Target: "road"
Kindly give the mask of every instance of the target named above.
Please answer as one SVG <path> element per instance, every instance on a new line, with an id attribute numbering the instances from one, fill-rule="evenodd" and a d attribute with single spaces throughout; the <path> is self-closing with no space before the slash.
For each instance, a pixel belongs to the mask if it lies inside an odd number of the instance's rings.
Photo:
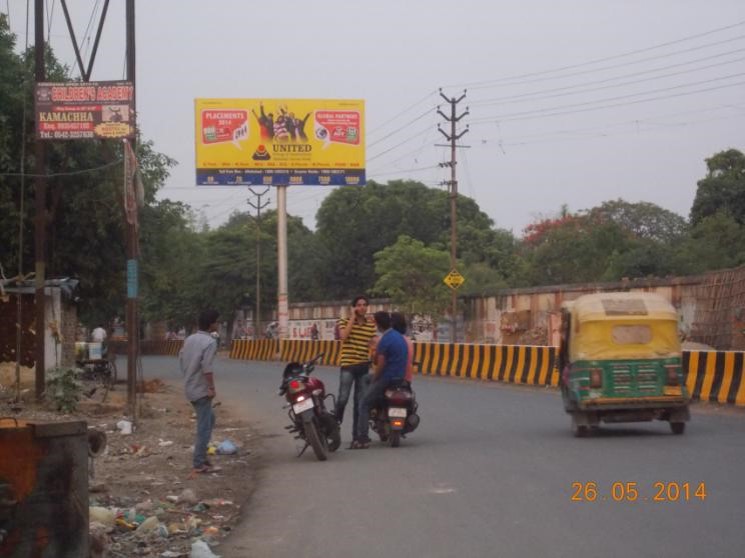
<path id="1" fill-rule="evenodd" d="M 684 436 L 674 436 L 663 422 L 603 426 L 599 434 L 586 440 L 573 438 L 557 391 L 441 378 L 414 378 L 423 423 L 396 450 L 375 442 L 369 450 L 339 450 L 325 462 L 317 462 L 310 450 L 296 458 L 297 443 L 283 428 L 288 422 L 282 399 L 275 395 L 283 365 L 222 359 L 216 365 L 218 397 L 251 420 L 262 439 L 263 456 L 258 488 L 244 509 L 244 520 L 227 543 L 215 549 L 225 558 L 321 557 L 336 556 L 369 557 L 543 557 L 742 557 L 745 553 L 745 474 L 745 411 L 696 408 Z M 176 360 L 171 357 L 145 357 L 145 376 L 178 379 Z M 338 370 L 319 366 L 315 372 L 332 392 L 337 390 Z M 591 482 L 597 483 L 598 497 L 593 501 L 573 501 L 572 496 L 592 496 Z M 351 421 L 342 425 L 343 449 L 350 441 Z M 702 482 L 706 492 L 703 500 L 694 494 Z M 618 498 L 638 496 L 636 501 L 615 501 L 612 488 Z M 689 482 L 689 498 L 681 494 Z"/>

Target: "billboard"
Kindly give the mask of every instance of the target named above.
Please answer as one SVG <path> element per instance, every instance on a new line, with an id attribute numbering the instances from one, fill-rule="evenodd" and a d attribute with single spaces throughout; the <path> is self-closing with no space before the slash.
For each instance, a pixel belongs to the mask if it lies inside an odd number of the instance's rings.
<path id="1" fill-rule="evenodd" d="M 42 140 L 134 138 L 135 132 L 134 87 L 131 82 L 121 81 L 107 81 L 105 82 L 64 82 L 60 83 L 40 82 L 35 85 L 36 138 Z"/>
<path id="2" fill-rule="evenodd" d="M 295 99 L 195 99 L 196 163 L 196 185 L 365 185 L 364 100 Z"/>

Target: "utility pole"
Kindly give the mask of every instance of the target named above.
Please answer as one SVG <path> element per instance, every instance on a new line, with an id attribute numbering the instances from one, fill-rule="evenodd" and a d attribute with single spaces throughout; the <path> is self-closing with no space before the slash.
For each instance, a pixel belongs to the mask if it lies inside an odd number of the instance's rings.
<path id="1" fill-rule="evenodd" d="M 45 387 L 45 291 L 46 235 L 47 218 L 46 205 L 46 157 L 45 142 L 38 139 L 35 142 L 35 171 L 36 175 L 35 194 L 36 213 L 35 222 L 35 332 L 36 345 L 35 350 L 35 395 L 38 402 L 42 399 Z M 35 82 L 44 82 L 46 78 L 44 53 L 45 49 L 44 36 L 44 0 L 35 0 Z"/>
<path id="2" fill-rule="evenodd" d="M 138 273 L 138 254 L 137 203 L 134 203 L 134 215 L 132 219 L 126 219 L 127 239 L 126 247 L 127 263 L 127 298 L 126 313 L 127 335 L 127 402 L 131 420 L 136 421 L 136 394 L 137 362 L 139 351 Z M 135 7 L 134 0 L 126 0 L 126 68 L 127 80 L 131 82 L 135 91 Z M 136 152 L 136 131 L 131 143 L 132 152 Z M 130 172 L 134 169 L 126 169 Z"/>
<path id="3" fill-rule="evenodd" d="M 449 166 L 451 170 L 451 180 L 445 182 L 449 187 L 451 222 L 450 263 L 451 272 L 456 269 L 457 243 L 457 199 L 458 185 L 456 177 L 456 142 L 469 131 L 468 126 L 460 133 L 456 133 L 456 123 L 469 114 L 468 108 L 460 115 L 456 117 L 456 105 L 466 97 L 466 91 L 458 98 L 449 98 L 442 93 L 440 88 L 440 95 L 451 107 L 450 116 L 445 115 L 438 107 L 437 112 L 451 125 L 449 134 L 442 130 L 438 123 L 438 129 L 450 143 L 451 153 L 451 160 L 447 163 L 442 163 L 441 166 Z M 455 287 L 451 291 L 451 316 L 452 320 L 451 337 L 451 343 L 456 341 L 457 294 Z"/>
<path id="4" fill-rule="evenodd" d="M 254 328 L 254 339 L 260 339 L 260 275 L 260 228 L 261 210 L 270 204 L 269 200 L 262 204 L 261 198 L 269 192 L 269 187 L 260 193 L 255 192 L 250 186 L 249 191 L 258 199 L 255 205 L 249 197 L 246 202 L 257 211 L 256 221 L 256 284 Z"/>

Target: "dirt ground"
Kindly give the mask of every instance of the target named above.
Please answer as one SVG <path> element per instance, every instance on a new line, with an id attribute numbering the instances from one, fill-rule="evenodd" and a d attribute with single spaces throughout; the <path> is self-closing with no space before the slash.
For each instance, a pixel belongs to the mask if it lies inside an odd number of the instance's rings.
<path id="1" fill-rule="evenodd" d="M 126 386 L 120 382 L 104 401 L 82 399 L 76 413 L 64 414 L 33 402 L 33 371 L 25 368 L 22 375 L 22 402 L 13 402 L 15 367 L 3 363 L 0 367 L 0 416 L 13 416 L 20 419 L 49 421 L 86 420 L 89 427 L 105 432 L 107 439 L 106 449 L 94 462 L 90 488 L 91 545 L 95 556 L 118 558 L 144 556 L 171 558 L 188 557 L 195 542 L 198 547 L 207 542 L 218 555 L 220 541 L 228 535 L 239 519 L 242 508 L 254 490 L 258 440 L 246 422 L 237 419 L 225 405 L 215 406 L 216 424 L 212 439 L 215 446 L 228 439 L 237 447 L 237 453 L 229 455 L 215 454 L 209 458 L 221 471 L 205 475 L 191 475 L 191 461 L 195 424 L 191 406 L 185 401 L 179 384 L 164 384 L 157 380 L 146 383 L 146 393 L 140 394 L 141 417 L 136 423 L 132 434 L 124 434 L 116 425 L 125 418 Z"/>

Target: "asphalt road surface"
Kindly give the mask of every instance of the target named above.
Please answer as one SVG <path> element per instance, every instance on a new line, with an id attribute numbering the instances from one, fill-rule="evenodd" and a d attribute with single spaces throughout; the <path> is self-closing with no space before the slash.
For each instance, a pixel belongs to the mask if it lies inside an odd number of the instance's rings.
<path id="1" fill-rule="evenodd" d="M 262 461 L 256 492 L 244 508 L 244 519 L 226 544 L 214 549 L 225 558 L 302 557 L 550 557 L 554 558 L 641 557 L 744 557 L 745 546 L 745 411 L 695 406 L 685 435 L 674 436 L 665 422 L 606 425 L 592 438 L 573 439 L 558 391 L 455 379 L 416 377 L 414 381 L 422 424 L 395 449 L 375 441 L 369 450 L 347 450 L 351 437 L 351 402 L 342 428 L 343 446 L 325 462 L 318 462 L 310 449 L 297 458 L 298 442 L 282 428 L 288 424 L 283 398 L 276 396 L 283 364 L 222 360 L 216 364 L 218 397 L 251 420 L 262 440 Z M 180 378 L 174 357 L 145 357 L 145 377 Z M 338 386 L 338 369 L 318 366 L 315 373 L 334 394 Z"/>

